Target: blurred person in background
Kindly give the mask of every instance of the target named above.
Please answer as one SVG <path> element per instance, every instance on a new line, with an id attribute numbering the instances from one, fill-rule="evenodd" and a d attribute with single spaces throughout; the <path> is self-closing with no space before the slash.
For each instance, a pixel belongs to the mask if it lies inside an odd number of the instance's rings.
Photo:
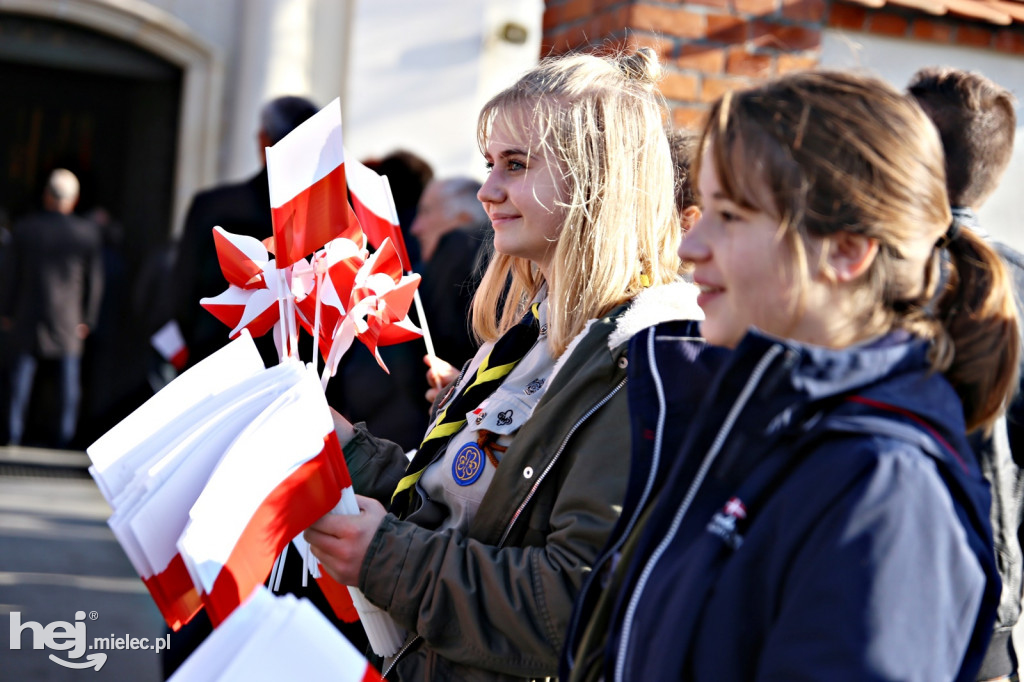
<path id="1" fill-rule="evenodd" d="M 259 155 L 265 164 L 258 173 L 243 183 L 221 185 L 198 193 L 193 199 L 187 214 L 174 265 L 173 310 L 188 349 L 190 367 L 226 344 L 229 339 L 223 324 L 199 305 L 200 298 L 216 296 L 227 287 L 217 259 L 211 228 L 218 226 L 233 234 L 246 235 L 261 240 L 273 236 L 273 227 L 264 149 L 277 143 L 295 128 L 318 111 L 316 105 L 302 97 L 283 95 L 266 103 L 260 112 L 260 127 L 257 134 Z M 266 365 L 278 364 L 278 353 L 270 334 L 256 341 Z"/>
<path id="2" fill-rule="evenodd" d="M 474 355 L 479 345 L 470 333 L 469 314 L 471 301 L 490 256 L 490 222 L 477 194 L 482 184 L 472 178 L 454 177 L 430 182 L 423 194 L 410 232 L 419 240 L 423 262 L 421 290 L 425 312 L 437 356 L 427 361 L 432 365 L 439 357 L 458 367 Z"/>
<path id="3" fill-rule="evenodd" d="M 7 282 L 0 312 L 0 325 L 9 330 L 13 355 L 8 423 L 10 445 L 21 445 L 37 368 L 41 360 L 59 365 L 59 414 L 47 420 L 58 422 L 47 444 L 66 448 L 74 437 L 81 392 L 80 372 L 84 341 L 97 323 L 103 291 L 103 269 L 100 233 L 94 224 L 73 214 L 81 189 L 77 177 L 67 169 L 55 169 L 49 176 L 43 194 L 43 210 L 23 218 L 14 227 L 8 258 L 9 267 L 4 272 Z"/>
<path id="4" fill-rule="evenodd" d="M 976 212 L 996 189 L 1011 159 L 1016 126 L 1013 94 L 981 74 L 952 68 L 929 67 L 918 71 L 908 84 L 908 93 L 920 105 L 939 132 L 945 156 L 946 184 L 954 218 L 962 228 L 974 231 L 987 240 L 988 236 L 981 228 Z M 990 433 L 974 433 L 970 440 L 984 475 L 990 485 L 993 499 L 990 514 L 1002 589 L 994 631 L 977 679 L 986 681 L 1017 680 L 1018 658 L 1011 634 L 1021 615 L 1021 593 L 1024 580 L 1024 563 L 1019 536 L 1024 508 L 1024 403 L 1019 393 L 1005 416 L 1000 418 Z M 1010 273 L 1015 290 L 1019 317 L 1024 318 L 1020 307 L 1024 290 L 1024 255 L 1002 243 L 990 242 Z"/>

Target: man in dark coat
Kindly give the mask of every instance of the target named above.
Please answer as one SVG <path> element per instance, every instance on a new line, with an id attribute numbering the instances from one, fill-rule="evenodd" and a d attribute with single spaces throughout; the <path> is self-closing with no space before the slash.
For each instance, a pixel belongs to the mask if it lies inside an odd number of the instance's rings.
<path id="1" fill-rule="evenodd" d="M 213 226 L 220 226 L 230 233 L 249 236 L 262 240 L 273 234 L 267 171 L 265 165 L 261 171 L 245 182 L 220 186 L 200 192 L 194 198 L 188 211 L 175 263 L 173 310 L 188 348 L 190 365 L 197 363 L 227 343 L 229 329 L 200 306 L 200 298 L 215 296 L 228 288 L 217 261 L 212 232 Z M 261 111 L 258 139 L 261 158 L 265 148 L 278 142 L 301 123 L 317 112 L 317 106 L 302 97 L 286 96 L 269 101 Z M 277 364 L 277 354 L 269 334 L 257 343 L 266 364 Z"/>
<path id="2" fill-rule="evenodd" d="M 476 196 L 481 184 L 472 178 L 456 177 L 431 181 L 423 193 L 411 232 L 419 240 L 424 267 L 421 289 L 425 310 L 437 355 L 457 367 L 474 355 L 478 346 L 469 330 L 469 308 L 478 283 L 489 259 L 490 228 L 488 218 Z"/>
<path id="3" fill-rule="evenodd" d="M 7 295 L 2 303 L 3 325 L 9 328 L 13 355 L 9 417 L 9 442 L 16 445 L 21 443 L 38 360 L 56 361 L 60 368 L 60 406 L 59 425 L 54 444 L 65 448 L 74 436 L 80 397 L 80 369 L 84 340 L 96 323 L 102 294 L 103 276 L 100 235 L 96 226 L 72 214 L 79 195 L 79 183 L 74 174 L 65 169 L 56 169 L 50 174 L 43 196 L 43 211 L 29 215 L 15 225 L 10 246 Z"/>

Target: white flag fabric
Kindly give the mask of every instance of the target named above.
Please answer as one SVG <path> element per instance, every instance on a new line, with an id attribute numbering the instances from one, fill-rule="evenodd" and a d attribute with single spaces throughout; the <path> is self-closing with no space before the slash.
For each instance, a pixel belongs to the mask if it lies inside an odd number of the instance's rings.
<path id="1" fill-rule="evenodd" d="M 301 380 L 289 388 L 243 430 L 222 457 L 190 511 L 188 521 L 177 547 L 198 590 L 213 624 L 222 622 L 255 587 L 266 579 L 277 556 L 293 538 L 339 503 L 342 489 L 348 485 L 348 475 L 327 404 L 314 369 L 307 367 Z"/>
<path id="2" fill-rule="evenodd" d="M 295 598 L 289 594 L 277 598 L 260 585 L 246 601 L 229 616 L 200 646 L 170 678 L 171 682 L 282 682 L 286 680 L 308 680 L 327 679 L 339 682 L 376 682 L 382 678 L 366 660 L 308 600 Z"/>

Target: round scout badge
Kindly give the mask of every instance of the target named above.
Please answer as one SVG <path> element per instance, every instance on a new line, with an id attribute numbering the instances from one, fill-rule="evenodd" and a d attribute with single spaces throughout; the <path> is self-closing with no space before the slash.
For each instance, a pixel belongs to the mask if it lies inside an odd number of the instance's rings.
<path id="1" fill-rule="evenodd" d="M 483 450 L 476 442 L 468 442 L 460 448 L 453 459 L 452 468 L 453 479 L 459 486 L 468 486 L 474 483 L 481 475 L 485 467 Z"/>

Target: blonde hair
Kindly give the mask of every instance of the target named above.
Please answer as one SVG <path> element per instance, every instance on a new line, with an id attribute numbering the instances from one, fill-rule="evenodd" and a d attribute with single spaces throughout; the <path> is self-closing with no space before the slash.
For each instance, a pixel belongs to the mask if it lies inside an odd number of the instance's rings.
<path id="1" fill-rule="evenodd" d="M 856 309 L 863 311 L 863 319 L 851 321 L 867 334 L 878 334 L 900 327 L 932 342 L 932 368 L 945 374 L 962 400 L 967 430 L 989 426 L 1006 409 L 1017 383 L 1019 347 L 1017 317 L 1007 272 L 995 251 L 969 229 L 960 230 L 947 245 L 944 237 L 952 220 L 946 189 L 943 152 L 937 132 L 918 105 L 882 81 L 859 74 L 821 71 L 792 74 L 744 92 L 727 94 L 712 107 L 699 147 L 712 158 L 723 193 L 744 208 L 765 212 L 780 221 L 788 245 L 799 268 L 798 281 L 808 279 L 807 240 L 847 232 L 878 240 L 878 253 L 857 293 Z M 944 266 L 940 245 L 951 256 Z"/>
<path id="2" fill-rule="evenodd" d="M 548 337 L 552 352 L 558 357 L 589 320 L 605 314 L 636 295 L 645 286 L 667 283 L 676 279 L 679 263 L 675 251 L 678 236 L 673 207 L 673 173 L 663 122 L 664 105 L 655 87 L 661 71 L 654 52 L 648 48 L 611 58 L 578 53 L 545 60 L 484 106 L 477 125 L 480 149 L 485 150 L 496 120 L 528 126 L 533 138 L 530 147 L 555 160 L 552 172 L 559 172 L 567 190 L 555 208 L 565 214 L 547 275 L 549 308 Z M 515 324 L 545 281 L 528 259 L 495 253 L 473 300 L 472 329 L 480 340 L 494 340 Z"/>

